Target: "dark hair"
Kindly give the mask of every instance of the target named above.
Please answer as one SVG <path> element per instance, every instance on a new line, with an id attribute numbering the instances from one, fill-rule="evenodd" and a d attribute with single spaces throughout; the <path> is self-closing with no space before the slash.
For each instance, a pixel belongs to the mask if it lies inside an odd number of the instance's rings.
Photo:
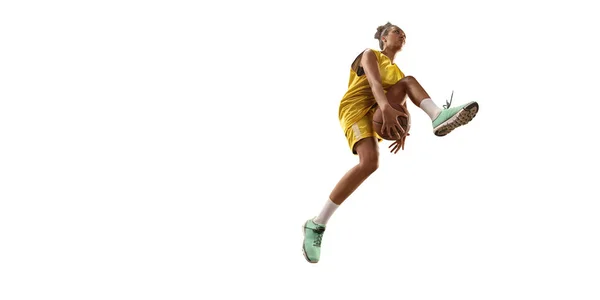
<path id="1" fill-rule="evenodd" d="M 378 40 L 380 49 L 383 50 L 383 42 L 381 38 L 383 36 L 387 36 L 389 28 L 393 27 L 393 26 L 397 27 L 397 26 L 392 24 L 389 22 L 388 22 L 385 24 L 377 27 L 377 31 L 375 34 L 374 38 Z"/>

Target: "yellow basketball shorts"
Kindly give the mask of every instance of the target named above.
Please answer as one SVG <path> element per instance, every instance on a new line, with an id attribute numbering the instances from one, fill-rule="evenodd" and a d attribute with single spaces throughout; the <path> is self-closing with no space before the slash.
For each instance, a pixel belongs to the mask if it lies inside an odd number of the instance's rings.
<path id="1" fill-rule="evenodd" d="M 345 135 L 347 139 L 350 148 L 353 154 L 357 155 L 355 148 L 354 148 L 357 142 L 363 139 L 371 137 L 375 137 L 379 143 L 383 139 L 374 131 L 372 123 L 373 117 L 376 107 L 372 109 L 364 116 L 358 121 L 351 126 L 345 131 Z"/>

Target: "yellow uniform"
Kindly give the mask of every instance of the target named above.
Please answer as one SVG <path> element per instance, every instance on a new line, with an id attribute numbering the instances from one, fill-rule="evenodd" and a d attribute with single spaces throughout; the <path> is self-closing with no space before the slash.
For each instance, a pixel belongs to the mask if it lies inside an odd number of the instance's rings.
<path id="1" fill-rule="evenodd" d="M 339 111 L 339 117 L 340 123 L 345 133 L 350 148 L 353 153 L 357 154 L 354 148 L 355 144 L 360 140 L 369 137 L 375 137 L 380 141 L 382 140 L 375 132 L 372 125 L 372 117 L 377 107 L 377 103 L 360 62 L 363 54 L 361 53 L 352 64 L 350 74 L 348 89 L 340 102 Z M 371 49 L 377 59 L 380 74 L 383 88 L 385 92 L 405 76 L 401 70 L 387 56 L 376 50 Z"/>

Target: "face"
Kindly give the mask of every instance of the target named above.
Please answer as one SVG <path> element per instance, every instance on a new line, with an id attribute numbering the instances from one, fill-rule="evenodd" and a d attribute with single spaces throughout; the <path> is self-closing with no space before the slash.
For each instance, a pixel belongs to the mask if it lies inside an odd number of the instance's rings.
<path id="1" fill-rule="evenodd" d="M 404 32 L 399 28 L 395 26 L 392 27 L 387 30 L 387 35 L 382 38 L 384 41 L 384 48 L 393 48 L 398 50 L 399 52 L 404 45 L 406 40 L 406 36 Z"/>

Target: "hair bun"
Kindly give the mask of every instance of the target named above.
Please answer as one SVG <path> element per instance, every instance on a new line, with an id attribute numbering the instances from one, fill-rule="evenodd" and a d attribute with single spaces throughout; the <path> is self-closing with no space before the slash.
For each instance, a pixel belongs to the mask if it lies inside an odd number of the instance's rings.
<path id="1" fill-rule="evenodd" d="M 384 31 L 389 27 L 394 25 L 389 22 L 388 22 L 385 24 L 377 27 L 377 32 L 375 34 L 374 38 L 379 40 L 381 37 Z"/>
<path id="2" fill-rule="evenodd" d="M 381 35 L 383 31 L 385 28 L 385 26 L 381 25 L 383 26 L 378 26 L 377 28 L 377 32 L 375 33 L 374 38 L 379 40 L 381 37 Z"/>

